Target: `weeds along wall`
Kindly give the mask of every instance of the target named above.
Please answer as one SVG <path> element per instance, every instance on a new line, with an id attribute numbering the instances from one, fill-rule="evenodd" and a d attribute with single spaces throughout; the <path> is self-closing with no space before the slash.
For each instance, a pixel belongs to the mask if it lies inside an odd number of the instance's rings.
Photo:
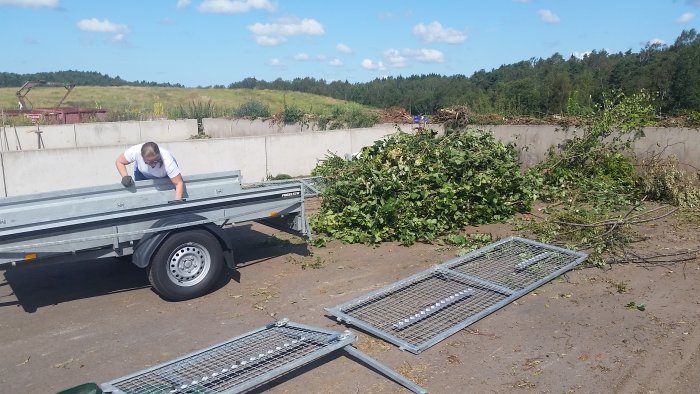
<path id="1" fill-rule="evenodd" d="M 30 149 L 24 144 L 21 150 L 15 150 L 9 139 L 9 148 L 0 153 L 0 196 L 11 196 L 40 192 L 118 183 L 120 179 L 114 164 L 116 157 L 130 145 L 148 140 L 154 140 L 174 154 L 184 175 L 241 169 L 243 181 L 255 182 L 263 180 L 268 176 L 283 174 L 295 176 L 306 175 L 330 152 L 341 156 L 354 153 L 389 134 L 396 132 L 396 126 L 389 124 L 369 128 L 345 130 L 278 132 L 263 123 L 262 128 L 252 131 L 248 127 L 250 122 L 232 122 L 226 126 L 231 134 L 249 133 L 241 136 L 222 135 L 218 138 L 189 139 L 197 130 L 196 120 L 184 121 L 99 123 L 81 126 L 89 130 L 67 125 L 48 127 L 41 133 L 45 149 Z M 646 137 L 636 143 L 636 152 L 644 154 L 655 152 L 676 156 L 691 169 L 700 169 L 700 131 L 692 129 L 662 128 L 647 128 Z M 524 165 L 529 166 L 542 159 L 549 146 L 559 144 L 565 137 L 564 133 L 556 132 L 554 126 L 487 126 L 497 138 L 506 141 L 515 141 L 519 147 L 526 147 L 520 155 Z M 71 140 L 80 145 L 63 147 L 58 143 L 70 144 Z M 407 132 L 413 131 L 410 124 L 400 128 Z M 8 138 L 1 141 L 7 148 Z M 75 139 L 70 139 L 71 129 Z M 38 141 L 30 139 L 26 144 Z"/>

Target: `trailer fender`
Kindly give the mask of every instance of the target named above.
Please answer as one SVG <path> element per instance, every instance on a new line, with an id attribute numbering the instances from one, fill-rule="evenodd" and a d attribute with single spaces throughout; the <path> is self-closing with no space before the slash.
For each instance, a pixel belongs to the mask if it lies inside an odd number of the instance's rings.
<path id="1" fill-rule="evenodd" d="M 231 240 L 220 227 L 212 223 L 207 223 L 200 226 L 169 230 L 147 234 L 136 244 L 132 257 L 132 263 L 140 268 L 146 268 L 150 263 L 153 256 L 167 237 L 173 232 L 186 231 L 195 228 L 202 228 L 208 231 L 218 239 L 222 247 L 223 252 L 226 265 L 233 270 L 235 266 L 233 255 L 233 244 Z M 199 215 L 191 214 L 186 214 L 159 220 L 150 227 L 155 228 L 193 222 L 207 219 Z"/>

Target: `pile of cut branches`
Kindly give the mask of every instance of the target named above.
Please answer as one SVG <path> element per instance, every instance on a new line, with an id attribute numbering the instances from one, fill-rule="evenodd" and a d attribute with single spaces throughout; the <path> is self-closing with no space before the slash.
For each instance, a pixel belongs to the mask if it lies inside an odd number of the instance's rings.
<path id="1" fill-rule="evenodd" d="M 450 231 L 459 229 L 468 224 L 478 224 L 502 221 L 511 217 L 515 212 L 528 210 L 532 199 L 530 183 L 521 172 L 516 147 L 496 141 L 491 134 L 479 131 L 469 131 L 440 136 L 430 133 L 412 135 L 399 132 L 362 150 L 360 157 L 347 161 L 331 156 L 315 170 L 314 174 L 329 176 L 332 182 L 324 191 L 321 211 L 311 220 L 314 230 L 345 242 L 378 243 L 384 241 L 399 241 L 404 244 L 410 244 L 418 240 L 431 240 Z"/>

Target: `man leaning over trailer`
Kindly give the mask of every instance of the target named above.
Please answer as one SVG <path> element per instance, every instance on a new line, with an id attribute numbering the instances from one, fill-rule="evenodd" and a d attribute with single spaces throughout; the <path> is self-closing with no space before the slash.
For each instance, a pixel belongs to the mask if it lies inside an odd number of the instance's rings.
<path id="1" fill-rule="evenodd" d="M 175 187 L 175 200 L 171 202 L 184 202 L 183 198 L 185 185 L 176 160 L 174 156 L 168 151 L 160 148 L 155 142 L 146 142 L 146 143 L 135 145 L 129 148 L 117 158 L 115 163 L 118 171 L 122 178 L 121 182 L 125 187 L 129 187 L 133 185 L 135 181 L 151 179 L 169 178 Z M 128 175 L 126 165 L 134 163 L 134 178 Z"/>

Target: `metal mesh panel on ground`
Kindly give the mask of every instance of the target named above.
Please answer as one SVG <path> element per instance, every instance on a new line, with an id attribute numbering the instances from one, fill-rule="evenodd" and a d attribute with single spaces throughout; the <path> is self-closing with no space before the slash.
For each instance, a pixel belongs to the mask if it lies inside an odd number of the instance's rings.
<path id="1" fill-rule="evenodd" d="M 498 309 L 585 260 L 584 254 L 520 238 L 511 237 L 477 250 L 469 254 L 437 266 L 336 307 L 327 309 L 329 313 L 335 316 L 412 352 L 418 353 Z"/>
<path id="2" fill-rule="evenodd" d="M 508 296 L 483 288 L 477 283 L 438 270 L 423 273 L 391 289 L 357 301 L 345 306 L 343 312 L 376 328 L 388 333 L 397 340 L 412 344 L 420 344 L 452 327 L 468 316 L 475 314 L 485 307 L 503 300 Z"/>
<path id="3" fill-rule="evenodd" d="M 582 255 L 572 251 L 518 238 L 513 238 L 507 242 L 478 250 L 460 259 L 444 264 L 443 267 L 478 278 L 514 291 L 522 290 L 564 268 Z"/>
<path id="4" fill-rule="evenodd" d="M 257 386 L 273 378 L 345 346 L 357 339 L 354 335 L 320 331 L 299 325 L 286 324 L 269 326 L 204 350 L 141 372 L 104 384 L 102 389 L 108 392 L 136 394 L 159 393 L 235 393 Z"/>

